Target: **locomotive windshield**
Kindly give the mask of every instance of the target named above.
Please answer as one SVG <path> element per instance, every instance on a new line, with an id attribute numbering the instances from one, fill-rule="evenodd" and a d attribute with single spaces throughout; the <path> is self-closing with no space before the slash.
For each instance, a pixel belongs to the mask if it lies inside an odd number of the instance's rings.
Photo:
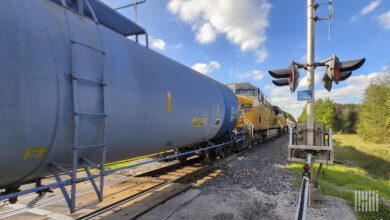
<path id="1" fill-rule="evenodd" d="M 256 94 L 256 90 L 254 89 L 237 89 L 236 92 L 236 94 L 240 95 L 255 96 Z"/>

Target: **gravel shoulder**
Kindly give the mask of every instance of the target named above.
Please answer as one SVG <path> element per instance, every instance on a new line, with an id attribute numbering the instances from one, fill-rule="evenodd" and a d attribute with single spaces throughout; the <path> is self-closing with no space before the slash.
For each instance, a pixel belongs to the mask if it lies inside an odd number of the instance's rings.
<path id="1" fill-rule="evenodd" d="M 296 180 L 286 167 L 288 135 L 284 135 L 270 140 L 266 143 L 252 148 L 245 152 L 227 159 L 219 163 L 215 169 L 222 173 L 199 186 L 195 187 L 155 208 L 137 219 L 258 219 L 293 219 L 295 214 L 296 206 L 298 201 L 299 189 L 295 184 Z M 356 219 L 351 209 L 344 200 L 328 196 L 323 196 L 323 202 L 320 208 L 308 208 L 307 219 Z"/>

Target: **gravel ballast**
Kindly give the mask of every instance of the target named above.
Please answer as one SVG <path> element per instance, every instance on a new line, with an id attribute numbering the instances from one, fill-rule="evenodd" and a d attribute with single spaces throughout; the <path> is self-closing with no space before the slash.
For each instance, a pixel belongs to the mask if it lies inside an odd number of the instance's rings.
<path id="1" fill-rule="evenodd" d="M 299 195 L 299 189 L 295 184 L 297 180 L 295 178 L 286 167 L 288 135 L 283 136 L 269 140 L 265 143 L 250 149 L 238 155 L 234 156 L 222 161 L 216 166 L 215 170 L 221 170 L 221 174 L 204 183 L 198 187 L 194 187 L 186 192 L 158 206 L 142 216 L 138 219 L 294 219 Z M 307 214 L 307 219 L 356 219 L 351 209 L 344 200 L 328 196 L 322 196 L 323 201 L 319 208 L 309 208 Z"/>

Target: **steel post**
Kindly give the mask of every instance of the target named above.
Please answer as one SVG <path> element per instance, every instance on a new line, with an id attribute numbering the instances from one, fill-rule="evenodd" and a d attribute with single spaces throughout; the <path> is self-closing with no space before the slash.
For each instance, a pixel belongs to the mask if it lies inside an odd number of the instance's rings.
<path id="1" fill-rule="evenodd" d="M 295 219 L 296 220 L 305 220 L 306 218 L 307 207 L 309 198 L 309 193 L 310 175 L 310 171 L 312 160 L 312 154 L 308 152 L 305 164 L 305 169 L 303 174 L 300 195 L 296 212 Z"/>
<path id="2" fill-rule="evenodd" d="M 315 0 L 308 0 L 307 3 L 307 89 L 312 91 L 312 100 L 307 102 L 307 146 L 313 146 L 314 138 L 314 68 L 315 70 L 314 61 L 314 48 L 315 26 Z"/>
<path id="3" fill-rule="evenodd" d="M 134 5 L 134 21 L 137 25 L 137 2 L 135 2 Z M 136 42 L 138 42 L 138 33 L 136 36 Z"/>

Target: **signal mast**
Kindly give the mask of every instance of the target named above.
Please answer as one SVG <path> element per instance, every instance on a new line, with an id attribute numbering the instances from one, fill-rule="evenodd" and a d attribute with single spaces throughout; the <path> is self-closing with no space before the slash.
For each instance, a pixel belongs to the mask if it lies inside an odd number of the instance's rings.
<path id="1" fill-rule="evenodd" d="M 269 74 L 276 79 L 272 81 L 276 86 L 290 86 L 290 93 L 294 93 L 299 83 L 300 72 L 297 70 L 301 68 L 307 70 L 307 90 L 303 92 L 307 94 L 307 124 L 298 124 L 296 131 L 292 128 L 290 130 L 290 139 L 288 149 L 288 161 L 303 161 L 305 162 L 300 196 L 295 219 L 306 219 L 306 208 L 309 202 L 320 201 L 321 196 L 318 181 L 319 174 L 323 163 L 333 163 L 334 154 L 332 143 L 332 129 L 326 132 L 324 123 L 314 123 L 314 71 L 316 67 L 325 66 L 326 70 L 322 79 L 322 84 L 327 91 L 331 92 L 333 81 L 337 84 L 341 81 L 345 80 L 351 76 L 353 71 L 358 69 L 365 63 L 365 58 L 346 61 L 340 61 L 338 57 L 334 54 L 330 57 L 320 62 L 315 62 L 314 52 L 315 50 L 315 22 L 329 19 L 329 37 L 330 39 L 331 25 L 333 18 L 333 0 L 327 2 L 317 3 L 313 0 L 307 0 L 307 62 L 304 64 L 298 63 L 292 60 L 287 68 L 269 70 Z M 318 7 L 325 4 L 329 5 L 329 16 L 324 18 L 320 18 L 316 16 L 315 12 Z M 310 182 L 311 176 L 311 168 L 314 160 L 320 163 L 314 187 Z M 314 133 L 318 131 L 322 134 L 319 140 Z M 293 135 L 293 131 L 297 137 L 294 144 Z M 325 135 L 328 135 L 328 142 L 326 146 Z"/>

